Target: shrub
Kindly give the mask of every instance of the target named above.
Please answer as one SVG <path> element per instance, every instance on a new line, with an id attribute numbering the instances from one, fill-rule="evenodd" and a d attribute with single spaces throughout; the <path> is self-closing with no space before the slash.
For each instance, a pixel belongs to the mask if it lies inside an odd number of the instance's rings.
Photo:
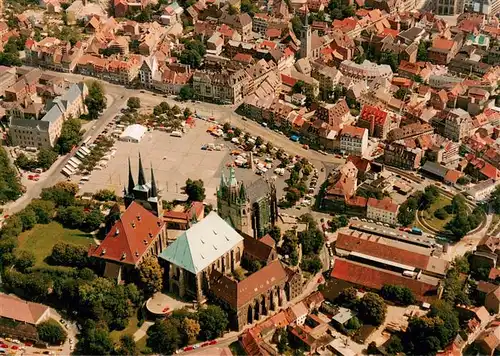
<path id="1" fill-rule="evenodd" d="M 53 319 L 43 322 L 37 326 L 38 333 L 41 340 L 49 343 L 50 344 L 58 345 L 64 343 L 67 337 L 67 333 L 59 323 Z"/>

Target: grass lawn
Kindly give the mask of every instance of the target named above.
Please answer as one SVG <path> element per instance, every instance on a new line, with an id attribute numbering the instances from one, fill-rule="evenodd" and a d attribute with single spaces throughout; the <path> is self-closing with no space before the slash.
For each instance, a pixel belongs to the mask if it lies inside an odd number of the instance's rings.
<path id="1" fill-rule="evenodd" d="M 115 330 L 110 332 L 111 339 L 116 343 L 118 343 L 120 339 L 121 336 L 127 334 L 133 335 L 139 328 L 137 315 L 133 315 L 129 320 L 129 323 L 125 329 L 121 330 Z M 145 341 L 146 337 L 144 337 L 144 347 L 145 345 Z"/>
<path id="2" fill-rule="evenodd" d="M 423 212 L 423 216 L 425 220 L 429 225 L 438 230 L 442 231 L 447 223 L 453 218 L 454 214 L 449 214 L 447 218 L 443 220 L 438 219 L 434 216 L 434 212 L 439 209 L 451 204 L 451 200 L 441 194 L 438 199 L 425 211 Z"/>
<path id="3" fill-rule="evenodd" d="M 78 245 L 88 246 L 93 240 L 89 237 L 92 236 L 79 230 L 72 230 L 64 228 L 63 226 L 56 222 L 52 222 L 45 225 L 41 224 L 37 225 L 31 230 L 23 232 L 19 237 L 19 249 L 31 251 L 35 254 L 36 260 L 35 267 L 45 267 L 49 265 L 44 261 L 46 257 L 50 255 L 53 247 L 56 243 L 61 241 Z"/>

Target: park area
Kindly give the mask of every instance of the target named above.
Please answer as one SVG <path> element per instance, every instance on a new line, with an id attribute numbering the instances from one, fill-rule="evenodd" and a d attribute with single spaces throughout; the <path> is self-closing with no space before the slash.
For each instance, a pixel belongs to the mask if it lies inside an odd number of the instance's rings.
<path id="1" fill-rule="evenodd" d="M 67 229 L 57 222 L 53 221 L 48 224 L 37 224 L 33 229 L 23 232 L 19 237 L 19 250 L 23 250 L 30 251 L 34 254 L 36 259 L 34 267 L 47 267 L 46 258 L 52 253 L 52 249 L 55 244 L 59 242 L 63 242 L 83 246 L 89 246 L 89 244 L 93 242 L 90 237 L 91 235 L 78 230 Z"/>
<path id="2" fill-rule="evenodd" d="M 444 231 L 447 223 L 456 215 L 448 213 L 446 207 L 452 203 L 448 197 L 441 195 L 439 195 L 436 199 L 430 206 L 428 209 L 422 211 L 421 216 L 425 221 L 426 225 L 430 226 L 432 228 L 437 231 Z"/>

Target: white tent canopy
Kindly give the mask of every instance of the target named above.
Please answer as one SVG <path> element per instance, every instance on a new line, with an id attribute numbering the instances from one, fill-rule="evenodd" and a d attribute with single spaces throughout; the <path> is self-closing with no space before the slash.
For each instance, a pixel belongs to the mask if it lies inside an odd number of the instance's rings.
<path id="1" fill-rule="evenodd" d="M 142 138 L 147 131 L 146 127 L 138 124 L 135 124 L 128 126 L 121 135 L 120 138 L 121 141 L 139 143 Z"/>

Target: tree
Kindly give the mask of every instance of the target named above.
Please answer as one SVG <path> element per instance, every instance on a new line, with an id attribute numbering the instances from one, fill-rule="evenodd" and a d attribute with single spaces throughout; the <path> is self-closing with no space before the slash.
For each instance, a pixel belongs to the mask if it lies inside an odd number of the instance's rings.
<path id="1" fill-rule="evenodd" d="M 57 220 L 64 226 L 71 229 L 77 229 L 81 227 L 85 220 L 85 215 L 83 207 L 77 206 L 70 206 L 66 207 L 60 207 L 57 212 Z"/>
<path id="2" fill-rule="evenodd" d="M 173 320 L 160 320 L 155 322 L 155 324 L 150 327 L 147 332 L 148 337 L 147 344 L 153 351 L 158 353 L 170 355 L 175 353 L 179 346 L 181 342 L 181 337 L 177 325 L 175 325 Z"/>
<path id="3" fill-rule="evenodd" d="M 74 118 L 70 118 L 63 122 L 60 136 L 58 137 L 55 149 L 58 153 L 63 154 L 70 152 L 72 148 L 78 144 L 81 140 L 82 136 L 81 131 L 81 124 L 79 120 Z"/>
<path id="4" fill-rule="evenodd" d="M 20 153 L 15 160 L 14 163 L 16 166 L 24 170 L 30 171 L 36 167 L 36 162 L 27 157 L 24 153 Z"/>
<path id="5" fill-rule="evenodd" d="M 202 61 L 202 57 L 196 50 L 192 50 L 186 49 L 182 51 L 180 56 L 179 59 L 182 64 L 190 65 L 193 68 L 199 68 L 201 65 Z"/>
<path id="6" fill-rule="evenodd" d="M 448 216 L 448 214 L 444 208 L 440 208 L 436 210 L 435 209 L 434 216 L 437 218 L 441 220 L 443 220 L 447 218 Z"/>
<path id="7" fill-rule="evenodd" d="M 416 300 L 414 295 L 412 291 L 408 287 L 393 285 L 389 285 L 385 284 L 381 289 L 380 293 L 384 299 L 389 300 L 402 305 L 409 305 L 414 304 Z"/>
<path id="8" fill-rule="evenodd" d="M 278 244 L 281 239 L 281 230 L 279 226 L 275 225 L 273 226 L 272 226 L 268 233 L 275 241 Z"/>
<path id="9" fill-rule="evenodd" d="M 115 192 L 111 190 L 107 189 L 103 189 L 98 191 L 93 195 L 93 198 L 99 201 L 116 201 L 117 199 Z"/>
<path id="10" fill-rule="evenodd" d="M 49 169 L 56 160 L 57 160 L 58 156 L 56 152 L 52 150 L 41 148 L 38 153 L 37 156 L 37 164 L 36 162 L 37 167 L 41 168 L 45 170 Z"/>
<path id="11" fill-rule="evenodd" d="M 36 261 L 36 258 L 33 252 L 25 250 L 19 250 L 21 251 L 16 251 L 15 256 L 15 266 L 17 270 L 21 272 L 25 272 L 26 270 L 34 265 Z"/>
<path id="12" fill-rule="evenodd" d="M 392 52 L 385 52 L 385 51 L 381 53 L 380 62 L 380 64 L 386 64 L 390 66 L 393 72 L 397 71 L 399 65 L 399 61 L 398 56 L 396 53 Z"/>
<path id="13" fill-rule="evenodd" d="M 191 100 L 194 96 L 194 92 L 193 88 L 189 85 L 184 85 L 180 90 L 179 95 L 182 100 Z"/>
<path id="14" fill-rule="evenodd" d="M 129 334 L 125 334 L 120 337 L 120 341 L 118 349 L 118 353 L 122 355 L 129 355 L 134 356 L 139 355 L 139 351 L 138 349 L 135 341 L 133 335 Z"/>
<path id="15" fill-rule="evenodd" d="M 110 336 L 109 331 L 101 326 L 97 327 L 94 321 L 87 321 L 83 328 L 78 338 L 78 342 L 76 348 L 77 354 L 86 355 L 111 355 L 114 351 L 114 345 L 113 341 Z"/>
<path id="16" fill-rule="evenodd" d="M 50 263 L 52 264 L 66 266 L 77 267 L 82 268 L 88 264 L 88 250 L 85 246 L 75 245 L 68 243 L 60 241 L 55 244 L 52 249 L 52 252 L 50 256 Z"/>
<path id="17" fill-rule="evenodd" d="M 45 224 L 49 223 L 52 219 L 55 213 L 55 203 L 52 201 L 43 200 L 39 199 L 35 199 L 27 206 L 33 210 L 36 216 L 36 222 L 39 224 Z"/>
<path id="18" fill-rule="evenodd" d="M 242 0 L 240 8 L 242 13 L 248 13 L 252 18 L 259 10 L 256 4 L 250 0 Z"/>
<path id="19" fill-rule="evenodd" d="M 53 345 L 60 345 L 64 343 L 67 337 L 67 333 L 63 328 L 57 321 L 53 319 L 48 320 L 43 322 L 37 325 L 37 331 L 40 339 Z"/>
<path id="20" fill-rule="evenodd" d="M 407 88 L 399 88 L 394 95 L 395 98 L 401 100 L 405 101 L 409 96 L 411 94 L 411 90 L 410 90 Z"/>
<path id="21" fill-rule="evenodd" d="M 428 61 L 428 48 L 429 48 L 431 44 L 430 41 L 420 41 L 418 48 L 417 55 L 417 61 Z"/>
<path id="22" fill-rule="evenodd" d="M 135 111 L 141 107 L 141 103 L 140 98 L 136 97 L 130 97 L 127 101 L 127 105 L 130 110 Z"/>
<path id="23" fill-rule="evenodd" d="M 386 346 L 386 350 L 389 355 L 395 355 L 400 353 L 404 351 L 403 345 L 401 339 L 396 335 L 392 335 L 389 341 Z"/>
<path id="24" fill-rule="evenodd" d="M 361 299 L 358 306 L 359 315 L 363 322 L 377 326 L 383 322 L 385 318 L 387 308 L 382 298 L 376 294 L 371 292 L 367 292 Z"/>
<path id="25" fill-rule="evenodd" d="M 3 204 L 11 200 L 17 199 L 21 194 L 21 187 L 20 181 L 13 166 L 11 165 L 9 157 L 6 152 L 4 148 L 0 146 L 0 204 Z"/>
<path id="26" fill-rule="evenodd" d="M 106 108 L 107 100 L 105 96 L 104 86 L 97 80 L 91 80 L 86 83 L 88 88 L 88 94 L 85 100 L 85 105 L 87 106 L 88 114 L 89 118 L 94 120 L 98 118 L 100 114 Z"/>
<path id="27" fill-rule="evenodd" d="M 203 202 L 206 196 L 205 195 L 205 190 L 203 181 L 201 179 L 197 180 L 195 180 L 187 179 L 185 189 L 186 194 L 187 194 L 190 201 L 196 201 Z"/>
<path id="28" fill-rule="evenodd" d="M 346 329 L 353 331 L 357 331 L 361 326 L 361 324 L 359 320 L 356 316 L 354 316 L 347 322 L 346 327 Z"/>
<path id="29" fill-rule="evenodd" d="M 228 325 L 228 317 L 226 313 L 218 306 L 210 305 L 205 308 L 201 309 L 198 314 L 199 322 L 201 330 L 199 334 L 202 340 L 209 340 L 217 338 L 221 336 L 226 329 Z"/>
<path id="30" fill-rule="evenodd" d="M 197 337 L 200 332 L 200 326 L 198 322 L 196 320 L 185 317 L 183 321 L 182 326 L 183 331 L 185 332 L 188 339 L 188 344 L 195 342 Z"/>
<path id="31" fill-rule="evenodd" d="M 257 137 L 255 142 L 256 146 L 260 146 L 264 144 L 264 141 L 261 136 L 259 136 Z"/>
<path id="32" fill-rule="evenodd" d="M 151 256 L 144 259 L 139 266 L 139 273 L 140 281 L 146 294 L 151 295 L 161 290 L 163 285 L 163 270 L 159 264 L 157 258 Z"/>
<path id="33" fill-rule="evenodd" d="M 104 216 L 97 207 L 85 215 L 84 220 L 80 227 L 83 231 L 88 232 L 92 232 L 98 230 L 101 225 L 104 221 Z"/>
<path id="34" fill-rule="evenodd" d="M 35 212 L 30 208 L 28 207 L 23 210 L 17 214 L 21 220 L 23 228 L 23 231 L 29 230 L 33 228 L 37 222 L 37 218 Z"/>
<path id="35" fill-rule="evenodd" d="M 352 287 L 348 287 L 340 292 L 336 299 L 335 298 L 335 303 L 343 306 L 347 308 L 354 308 L 357 304 L 359 300 L 357 296 L 357 291 L 356 289 Z"/>
<path id="36" fill-rule="evenodd" d="M 277 347 L 279 354 L 284 354 L 285 352 L 288 348 L 288 333 L 286 329 L 287 328 L 282 327 L 278 328 L 276 332 L 278 340 Z"/>

